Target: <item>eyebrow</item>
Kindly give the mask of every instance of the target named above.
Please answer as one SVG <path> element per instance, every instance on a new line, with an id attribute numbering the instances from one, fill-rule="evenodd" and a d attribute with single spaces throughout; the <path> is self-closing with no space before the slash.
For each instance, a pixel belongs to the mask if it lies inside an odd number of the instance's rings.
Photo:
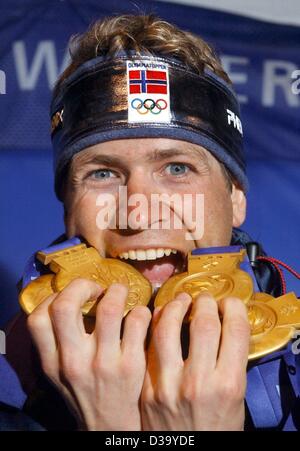
<path id="1" fill-rule="evenodd" d="M 96 164 L 114 165 L 120 165 L 121 162 L 122 164 L 122 159 L 118 156 L 106 155 L 96 154 L 98 155 L 93 155 L 86 157 L 82 158 L 82 160 L 77 160 L 81 165 Z"/>
<path id="2" fill-rule="evenodd" d="M 149 152 L 146 157 L 146 161 L 150 162 L 154 162 L 178 156 L 182 156 L 184 157 L 188 156 L 198 161 L 208 163 L 208 159 L 207 156 L 201 148 L 196 148 L 188 146 L 183 149 L 174 148 L 160 149 L 154 149 Z M 77 161 L 81 166 L 91 164 L 103 164 L 109 166 L 124 166 L 124 159 L 120 156 L 102 154 L 93 155 L 87 156 L 81 159 L 79 158 Z"/>
<path id="3" fill-rule="evenodd" d="M 163 149 L 155 149 L 149 153 L 149 154 L 146 158 L 148 162 L 153 162 L 178 156 L 189 156 L 198 160 L 200 156 L 200 159 L 207 160 L 207 157 L 202 150 L 203 149 L 196 149 L 188 146 L 184 149 L 171 148 Z"/>

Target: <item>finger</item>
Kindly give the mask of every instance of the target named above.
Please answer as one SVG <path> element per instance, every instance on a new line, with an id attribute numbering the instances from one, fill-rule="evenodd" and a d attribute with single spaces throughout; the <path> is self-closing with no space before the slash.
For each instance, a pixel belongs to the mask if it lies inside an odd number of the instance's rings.
<path id="1" fill-rule="evenodd" d="M 210 293 L 207 292 L 200 295 L 194 302 L 192 312 L 192 319 L 190 325 L 190 338 L 189 355 L 186 364 L 190 366 L 190 369 L 207 372 L 215 368 L 217 360 L 221 331 L 221 325 L 219 317 L 217 302 Z"/>
<path id="2" fill-rule="evenodd" d="M 124 285 L 117 283 L 113 283 L 108 289 L 104 296 L 98 304 L 96 314 L 96 324 L 94 334 L 98 343 L 99 351 L 104 359 L 110 359 L 115 356 L 119 355 L 121 349 L 120 344 L 120 340 L 121 326 L 124 314 L 128 292 L 128 288 Z"/>
<path id="3" fill-rule="evenodd" d="M 142 421 L 143 422 L 144 409 L 145 403 L 147 404 L 155 399 L 154 390 L 155 385 L 156 387 L 156 382 L 157 374 L 155 373 L 152 374 L 151 369 L 150 371 L 148 367 L 145 373 L 143 385 L 141 393 L 140 402 Z"/>
<path id="4" fill-rule="evenodd" d="M 191 297 L 186 293 L 180 293 L 173 301 L 168 303 L 158 314 L 159 318 L 153 332 L 152 339 L 155 355 L 161 368 L 172 371 L 174 368 L 181 367 L 182 363 L 181 333 L 182 323 L 191 302 Z"/>
<path id="5" fill-rule="evenodd" d="M 57 357 L 57 345 L 55 335 L 49 313 L 49 307 L 53 301 L 54 301 L 58 294 L 54 293 L 45 299 L 29 316 L 27 320 L 27 325 L 34 343 L 39 353 L 43 369 L 58 365 Z"/>
<path id="6" fill-rule="evenodd" d="M 217 368 L 224 372 L 224 374 L 229 372 L 233 377 L 236 375 L 240 375 L 241 371 L 246 371 L 248 360 L 250 337 L 250 327 L 246 307 L 241 300 L 234 298 L 226 298 L 219 303 L 220 311 L 223 317 L 222 328 L 222 334 L 219 358 L 217 364 Z"/>
<path id="7" fill-rule="evenodd" d="M 152 338 L 152 336 L 157 324 L 158 324 L 159 321 L 162 313 L 163 308 L 162 306 L 158 306 L 157 308 L 156 306 L 154 310 L 153 310 L 151 322 L 150 327 L 150 341 Z"/>
<path id="8" fill-rule="evenodd" d="M 159 370 L 157 364 L 156 353 L 154 345 L 153 334 L 156 327 L 160 319 L 162 312 L 163 308 L 164 307 L 160 306 L 155 308 L 152 314 L 152 318 L 150 328 L 149 334 L 147 338 L 147 368 L 145 377 L 145 381 L 151 382 L 152 380 L 152 385 L 155 385 Z"/>
<path id="9" fill-rule="evenodd" d="M 124 331 L 121 348 L 125 359 L 128 358 L 137 358 L 135 359 L 145 358 L 145 343 L 147 332 L 151 319 L 151 313 L 148 307 L 144 306 L 137 306 L 128 314 L 125 320 L 125 324 Z"/>
<path id="10" fill-rule="evenodd" d="M 152 313 L 152 317 L 150 325 L 149 333 L 147 337 L 147 344 L 148 356 L 151 355 L 155 355 L 153 342 L 152 338 L 154 330 L 160 319 L 162 312 L 163 308 L 162 306 L 158 306 L 157 308 L 156 306 Z"/>
<path id="11" fill-rule="evenodd" d="M 85 331 L 81 309 L 85 302 L 92 299 L 97 299 L 103 291 L 99 284 L 87 279 L 82 279 L 78 278 L 70 282 L 58 295 L 50 306 L 50 316 L 58 342 L 64 348 L 76 348 L 80 339 L 86 334 Z"/>

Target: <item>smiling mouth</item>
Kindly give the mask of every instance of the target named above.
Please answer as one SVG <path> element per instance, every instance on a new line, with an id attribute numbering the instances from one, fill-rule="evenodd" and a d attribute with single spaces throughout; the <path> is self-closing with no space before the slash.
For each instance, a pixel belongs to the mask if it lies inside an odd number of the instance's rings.
<path id="1" fill-rule="evenodd" d="M 129 264 L 139 271 L 143 276 L 147 278 L 154 288 L 161 286 L 164 282 L 174 275 L 183 271 L 185 267 L 185 263 L 186 259 L 184 253 L 183 253 L 176 249 L 166 248 L 153 248 L 149 249 L 133 249 L 120 253 L 115 257 Z"/>

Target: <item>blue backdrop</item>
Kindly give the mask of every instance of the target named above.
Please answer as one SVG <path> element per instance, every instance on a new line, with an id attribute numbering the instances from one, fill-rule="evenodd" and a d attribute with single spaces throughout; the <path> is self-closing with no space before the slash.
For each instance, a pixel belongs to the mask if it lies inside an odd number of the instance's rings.
<path id="1" fill-rule="evenodd" d="M 300 249 L 298 234 L 300 221 L 299 186 L 300 152 L 299 148 L 300 122 L 300 97 L 297 93 L 300 83 L 292 78 L 293 71 L 300 69 L 300 27 L 289 27 L 262 22 L 235 15 L 180 5 L 148 1 L 78 0 L 11 0 L 7 2 L 0 0 L 0 70 L 0 125 L 1 129 L 0 154 L 0 326 L 17 310 L 15 285 L 22 271 L 27 257 L 39 248 L 46 245 L 63 231 L 62 207 L 54 197 L 48 113 L 51 89 L 56 78 L 67 63 L 68 56 L 66 50 L 69 35 L 83 31 L 91 21 L 103 16 L 119 13 L 153 12 L 183 28 L 197 33 L 214 45 L 233 81 L 241 102 L 243 124 L 251 188 L 248 198 L 248 218 L 244 228 L 256 239 L 263 243 L 269 254 L 285 261 L 299 270 L 298 258 Z M 288 278 L 290 290 L 300 291 L 296 280 Z"/>

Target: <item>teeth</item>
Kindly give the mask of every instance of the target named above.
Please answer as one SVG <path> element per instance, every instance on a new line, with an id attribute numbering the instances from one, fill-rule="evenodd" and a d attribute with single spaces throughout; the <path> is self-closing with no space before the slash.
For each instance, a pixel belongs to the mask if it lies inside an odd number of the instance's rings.
<path id="1" fill-rule="evenodd" d="M 164 249 L 160 248 L 156 251 L 157 258 L 160 258 L 164 256 Z"/>
<path id="2" fill-rule="evenodd" d="M 146 251 L 146 256 L 147 260 L 155 260 L 157 258 L 156 255 L 156 250 L 154 249 L 149 249 L 147 250 Z"/>
<path id="3" fill-rule="evenodd" d="M 134 260 L 136 259 L 136 252 L 133 250 L 132 250 L 128 252 L 129 258 L 129 259 Z"/>
<path id="4" fill-rule="evenodd" d="M 123 259 L 127 260 L 129 257 L 128 252 L 125 252 L 121 254 L 120 257 L 122 259 Z"/>
<path id="5" fill-rule="evenodd" d="M 137 260 L 145 260 L 146 258 L 146 252 L 143 250 L 137 250 L 136 253 Z"/>
<path id="6" fill-rule="evenodd" d="M 128 252 L 124 252 L 119 255 L 119 258 L 127 260 L 128 259 L 141 261 L 148 260 L 155 260 L 164 256 L 169 256 L 172 254 L 176 254 L 178 250 L 168 248 L 164 249 L 165 248 L 159 248 L 157 249 L 150 249 L 144 250 L 140 249 L 134 250 L 129 250 Z"/>

